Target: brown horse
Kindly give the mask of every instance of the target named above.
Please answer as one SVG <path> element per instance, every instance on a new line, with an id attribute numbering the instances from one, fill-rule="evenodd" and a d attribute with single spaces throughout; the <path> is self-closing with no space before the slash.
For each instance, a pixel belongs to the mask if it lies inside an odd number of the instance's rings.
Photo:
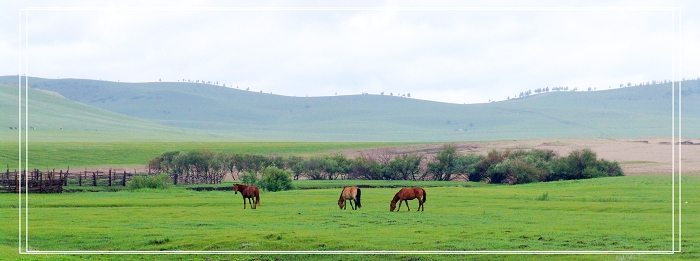
<path id="1" fill-rule="evenodd" d="M 351 209 L 356 210 L 357 208 L 361 208 L 361 201 L 360 203 L 361 195 L 361 189 L 355 186 L 353 187 L 344 187 L 344 188 L 341 193 L 338 203 L 340 209 L 346 209 L 346 205 L 345 201 L 350 200 Z M 353 201 L 355 202 L 355 206 L 353 206 Z"/>
<path id="2" fill-rule="evenodd" d="M 250 204 L 252 209 L 256 209 L 257 208 L 255 207 L 260 205 L 260 201 L 259 190 L 256 186 L 252 186 L 239 184 L 234 184 L 233 189 L 236 195 L 239 191 L 240 191 L 242 195 L 244 203 L 244 210 L 246 207 L 246 198 L 248 199 L 248 203 Z M 252 203 L 251 201 L 252 198 Z"/>
<path id="3" fill-rule="evenodd" d="M 398 192 L 396 193 L 391 202 L 389 210 L 393 212 L 396 207 L 396 202 L 399 201 L 399 206 L 397 212 L 400 210 L 401 203 L 404 201 L 406 202 L 406 206 L 410 212 L 410 208 L 408 204 L 408 200 L 418 199 L 419 205 L 418 211 L 424 211 L 424 205 L 423 205 L 426 200 L 426 193 L 423 188 L 415 187 L 410 188 L 403 188 Z"/>

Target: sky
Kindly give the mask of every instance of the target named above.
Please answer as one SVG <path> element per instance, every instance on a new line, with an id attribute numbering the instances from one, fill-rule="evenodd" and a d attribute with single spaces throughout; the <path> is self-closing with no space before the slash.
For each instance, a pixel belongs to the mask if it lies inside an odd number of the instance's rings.
<path id="1" fill-rule="evenodd" d="M 126 82 L 152 82 L 205 81 L 252 91 L 299 97 L 361 94 L 408 95 L 412 98 L 462 104 L 506 100 L 528 90 L 550 87 L 604 90 L 617 87 L 621 84 L 700 77 L 700 16 L 700 2 L 688 1 L 291 1 L 203 1 L 9 1 L 0 4 L 0 75 L 16 75 L 20 72 L 43 78 L 76 78 Z"/>

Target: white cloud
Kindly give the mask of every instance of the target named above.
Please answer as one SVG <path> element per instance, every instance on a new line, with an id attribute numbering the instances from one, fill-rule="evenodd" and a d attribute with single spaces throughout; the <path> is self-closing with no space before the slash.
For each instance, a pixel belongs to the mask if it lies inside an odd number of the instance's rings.
<path id="1" fill-rule="evenodd" d="M 183 79 L 216 81 L 253 90 L 299 96 L 371 93 L 410 93 L 416 98 L 458 103 L 484 102 L 503 99 L 529 89 L 558 86 L 605 88 L 623 83 L 670 79 L 672 72 L 672 12 L 664 10 L 622 9 L 608 10 L 502 10 L 404 11 L 392 9 L 369 11 L 327 10 L 323 11 L 173 10 L 126 10 L 122 9 L 29 11 L 30 75 L 49 78 L 64 77 L 130 81 L 175 81 Z M 700 68 L 689 60 L 700 55 L 694 46 L 700 46 L 700 30 L 692 14 L 698 4 L 684 3 L 683 72 L 689 77 Z M 16 58 L 17 35 L 16 23 L 14 31 L 10 26 L 0 26 L 0 55 Z M 16 74 L 15 58 L 0 66 L 0 74 Z M 620 2 L 620 6 L 664 6 L 663 2 L 642 3 Z M 535 2 L 531 6 L 549 6 L 550 2 Z M 169 3 L 153 3 L 145 6 L 173 6 Z M 400 2 L 387 5 L 411 4 Z M 81 6 L 69 3 L 62 6 Z M 295 6 L 313 6 L 307 3 Z"/>

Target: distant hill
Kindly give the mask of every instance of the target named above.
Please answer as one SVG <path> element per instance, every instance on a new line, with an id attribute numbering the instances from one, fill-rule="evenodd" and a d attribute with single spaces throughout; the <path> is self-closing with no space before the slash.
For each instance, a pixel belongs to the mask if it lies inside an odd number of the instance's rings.
<path id="1" fill-rule="evenodd" d="M 215 136 L 246 139 L 315 141 L 453 141 L 585 137 L 616 137 L 671 136 L 671 84 L 662 84 L 591 92 L 551 92 L 496 103 L 459 105 L 382 95 L 357 95 L 322 97 L 292 97 L 252 92 L 212 85 L 180 82 L 127 83 L 74 79 L 45 79 L 31 77 L 28 82 L 31 87 L 57 93 L 70 100 L 112 112 L 174 128 L 197 129 Z M 700 94 L 700 87 L 697 80 L 683 82 L 683 136 L 700 137 Z M 16 76 L 0 77 L 0 82 L 16 84 Z"/>
<path id="2" fill-rule="evenodd" d="M 28 114 L 29 142 L 46 141 L 183 141 L 190 140 L 193 135 L 199 135 L 211 139 L 216 139 L 199 131 L 184 129 L 160 124 L 116 113 L 66 99 L 59 94 L 35 89 L 30 89 L 28 94 L 29 98 Z M 18 89 L 17 85 L 0 84 L 0 141 L 17 141 L 19 121 L 18 114 Z M 23 124 L 27 121 L 26 114 L 21 120 Z M 232 139 L 238 137 L 231 135 L 227 137 Z M 240 140 L 248 140 L 249 138 L 237 138 Z M 26 103 L 21 109 L 25 110 Z"/>

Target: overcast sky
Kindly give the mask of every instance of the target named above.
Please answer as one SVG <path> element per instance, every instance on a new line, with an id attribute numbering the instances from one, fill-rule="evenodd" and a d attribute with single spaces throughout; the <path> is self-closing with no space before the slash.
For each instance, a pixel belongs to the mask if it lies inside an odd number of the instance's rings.
<path id="1" fill-rule="evenodd" d="M 618 87 L 622 83 L 635 83 L 673 78 L 674 68 L 686 78 L 700 77 L 700 4 L 692 1 L 574 1 L 500 1 L 412 2 L 408 1 L 332 2 L 327 1 L 237 2 L 60 1 L 29 1 L 0 3 L 0 75 L 17 75 L 19 68 L 19 8 L 64 7 L 64 9 L 29 10 L 27 16 L 27 68 L 30 76 L 49 78 L 78 78 L 128 82 L 203 80 L 254 91 L 293 96 L 320 96 L 368 93 L 409 94 L 414 98 L 455 103 L 478 103 L 505 99 L 531 89 L 560 86 L 582 89 L 595 88 L 599 90 Z M 241 10 L 234 7 L 263 7 L 257 10 Z M 291 9 L 287 7 L 313 7 L 309 9 Z M 677 6 L 681 11 L 665 10 Z M 437 11 L 433 7 L 447 7 Z"/>

